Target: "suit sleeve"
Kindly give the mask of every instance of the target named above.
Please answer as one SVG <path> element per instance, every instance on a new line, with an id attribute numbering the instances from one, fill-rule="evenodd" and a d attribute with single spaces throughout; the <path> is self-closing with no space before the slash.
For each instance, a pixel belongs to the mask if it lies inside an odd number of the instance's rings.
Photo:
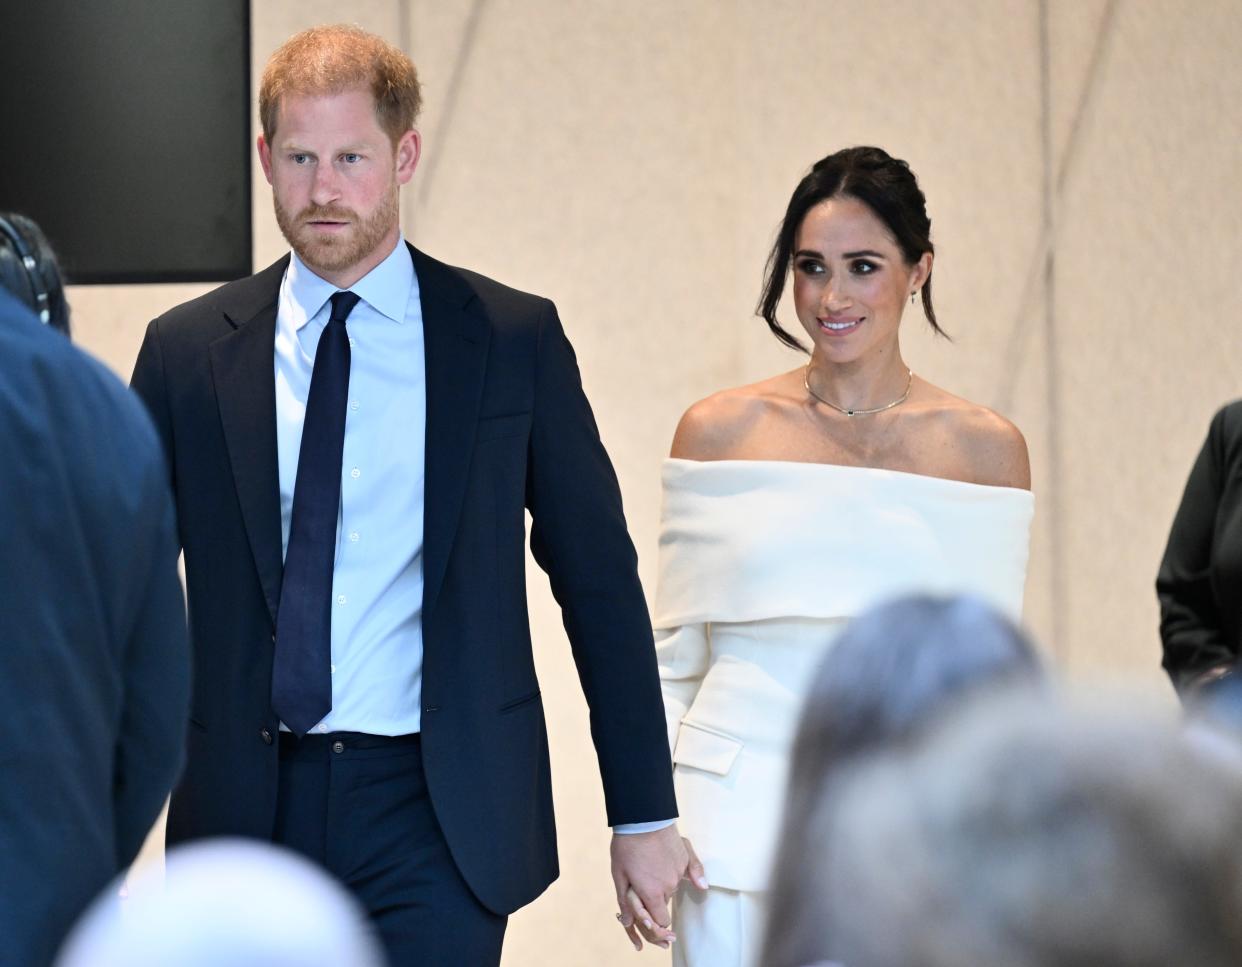
<path id="1" fill-rule="evenodd" d="M 1192 468 L 1181 503 L 1175 517 L 1156 582 L 1161 611 L 1160 631 L 1163 645 L 1163 666 L 1179 690 L 1198 674 L 1216 665 L 1232 662 L 1235 656 L 1224 639 L 1217 602 L 1212 583 L 1212 565 L 1215 522 L 1221 499 L 1225 441 L 1225 411 L 1220 411 L 1213 420 L 1208 436 Z"/>
<path id="2" fill-rule="evenodd" d="M 547 574 L 562 616 L 590 713 L 591 731 L 601 770 L 609 824 L 644 823 L 676 816 L 669 754 L 653 640 L 644 596 L 637 575 L 637 557 L 626 528 L 619 486 L 582 389 L 575 357 L 551 302 L 546 304 L 540 319 L 526 501 L 532 517 L 531 546 L 536 561 Z"/>
<path id="3" fill-rule="evenodd" d="M 118 865 L 123 867 L 132 862 L 170 792 L 183 763 L 190 690 L 190 662 L 185 607 L 177 566 L 173 504 L 153 440 L 147 477 L 146 523 L 150 551 L 148 573 L 134 576 L 142 590 L 124 652 L 124 695 L 114 763 L 113 796 Z"/>
<path id="4" fill-rule="evenodd" d="M 144 403 L 157 432 L 169 470 L 169 476 L 175 486 L 172 468 L 174 464 L 173 455 L 172 425 L 167 401 L 163 354 L 160 342 L 158 319 L 150 323 L 141 346 L 130 381 L 131 388 Z"/>

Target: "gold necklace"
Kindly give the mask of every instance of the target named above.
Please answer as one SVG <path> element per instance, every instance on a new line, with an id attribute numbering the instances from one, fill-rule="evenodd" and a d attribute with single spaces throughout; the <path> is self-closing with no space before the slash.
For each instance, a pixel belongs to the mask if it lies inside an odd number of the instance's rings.
<path id="1" fill-rule="evenodd" d="M 902 395 L 890 402 L 878 407 L 863 409 L 850 409 L 842 407 L 822 397 L 812 389 L 809 382 L 810 363 L 809 361 L 804 370 L 804 388 L 816 400 L 849 417 L 874 414 L 888 410 L 904 402 L 908 397 L 911 391 L 913 376 L 912 370 L 908 370 L 908 382 Z"/>

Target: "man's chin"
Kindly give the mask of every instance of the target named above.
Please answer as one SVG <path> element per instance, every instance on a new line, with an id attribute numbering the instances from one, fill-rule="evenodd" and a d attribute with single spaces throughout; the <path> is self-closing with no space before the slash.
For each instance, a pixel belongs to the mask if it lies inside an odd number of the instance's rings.
<path id="1" fill-rule="evenodd" d="M 336 272 L 349 267 L 359 260 L 361 254 L 356 251 L 357 246 L 349 244 L 346 240 L 333 238 L 325 239 L 319 238 L 309 239 L 302 235 L 291 244 L 294 250 L 304 264 L 320 273 L 327 272 Z"/>

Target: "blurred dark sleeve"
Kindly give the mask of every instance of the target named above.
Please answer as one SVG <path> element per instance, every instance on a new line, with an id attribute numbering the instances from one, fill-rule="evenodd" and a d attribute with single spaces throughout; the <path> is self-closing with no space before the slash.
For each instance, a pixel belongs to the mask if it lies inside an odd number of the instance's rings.
<path id="1" fill-rule="evenodd" d="M 179 775 L 184 759 L 184 744 L 190 704 L 190 658 L 184 599 L 177 567 L 178 552 L 173 505 L 165 473 L 165 465 L 152 438 L 145 476 L 146 533 L 139 535 L 147 544 L 147 573 L 141 583 L 141 596 L 125 647 L 123 674 L 124 699 L 115 755 L 113 779 L 113 803 L 118 867 L 132 863 Z"/>
<path id="2" fill-rule="evenodd" d="M 133 861 L 178 777 L 184 761 L 184 746 L 190 703 L 190 660 L 185 604 L 177 563 L 180 547 L 170 486 L 171 442 L 163 364 L 157 324 L 152 321 L 142 344 L 130 385 L 144 405 L 154 433 L 146 436 L 149 446 L 141 449 L 143 470 L 134 472 L 141 479 L 146 511 L 142 527 L 132 537 L 145 543 L 147 571 L 125 646 L 123 673 L 124 701 L 114 760 L 113 803 L 118 866 L 124 867 Z"/>
<path id="3" fill-rule="evenodd" d="M 1216 414 L 1190 475 L 1174 521 L 1156 582 L 1161 611 L 1160 630 L 1163 648 L 1163 665 L 1180 693 L 1193 686 L 1194 681 L 1218 666 L 1231 665 L 1238 653 L 1238 615 L 1233 612 L 1242 611 L 1242 501 L 1236 485 L 1239 444 L 1242 440 L 1242 403 L 1233 403 Z"/>

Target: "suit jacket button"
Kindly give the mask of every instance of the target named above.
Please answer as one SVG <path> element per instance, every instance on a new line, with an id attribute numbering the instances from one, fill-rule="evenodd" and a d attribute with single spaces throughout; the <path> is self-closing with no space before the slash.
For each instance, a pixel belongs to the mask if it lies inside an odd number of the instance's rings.
<path id="1" fill-rule="evenodd" d="M 265 727 L 261 729 L 260 735 L 265 744 L 270 745 L 273 743 L 273 736 L 271 732 L 268 728 Z"/>
<path id="2" fill-rule="evenodd" d="M 333 743 L 332 749 L 334 753 L 339 754 L 343 753 L 345 749 L 344 743 L 338 740 Z"/>

